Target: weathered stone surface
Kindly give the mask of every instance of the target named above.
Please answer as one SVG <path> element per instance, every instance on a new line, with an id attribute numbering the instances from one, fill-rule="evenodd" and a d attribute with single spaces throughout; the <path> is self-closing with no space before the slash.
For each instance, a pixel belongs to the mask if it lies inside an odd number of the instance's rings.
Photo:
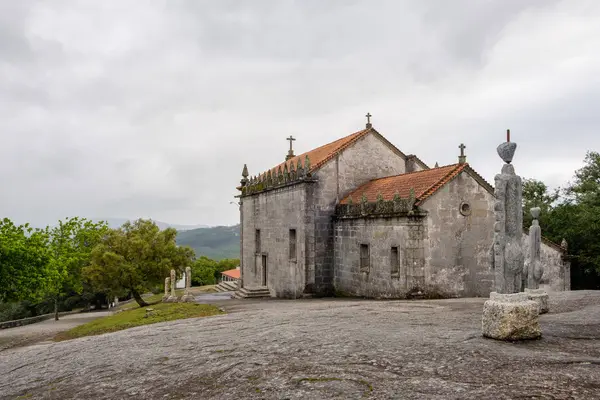
<path id="1" fill-rule="evenodd" d="M 425 301 L 379 301 L 320 299 L 307 301 L 267 300 L 230 300 L 219 303 L 230 314 L 149 325 L 118 332 L 68 341 L 0 351 L 0 398 L 61 399 L 197 399 L 208 400 L 295 399 L 312 400 L 335 399 L 449 399 L 505 400 L 518 398 L 597 400 L 600 381 L 600 291 L 576 291 L 554 293 L 549 300 L 553 312 L 539 317 L 545 336 L 540 340 L 522 342 L 515 345 L 481 337 L 481 310 L 485 299 L 478 298 Z M 0 336 L 15 329 L 30 328 L 36 325 L 0 331 Z"/>
<path id="2" fill-rule="evenodd" d="M 497 151 L 499 155 L 502 159 L 504 161 L 507 163 L 511 163 L 517 147 L 517 144 L 514 142 L 504 142 L 497 147 Z"/>
<path id="3" fill-rule="evenodd" d="M 538 319 L 539 313 L 539 308 L 538 303 L 528 300 L 528 296 L 526 293 L 506 294 L 500 294 L 492 292 L 489 299 L 484 304 L 482 322 L 482 330 L 483 336 L 494 339 L 510 341 L 536 339 L 541 337 L 541 331 Z"/>
<path id="4" fill-rule="evenodd" d="M 548 303 L 549 298 L 548 294 L 545 290 L 541 289 L 533 289 L 525 288 L 524 291 L 527 296 L 529 300 L 535 301 L 538 305 L 539 314 L 543 314 L 549 312 L 549 307 Z"/>

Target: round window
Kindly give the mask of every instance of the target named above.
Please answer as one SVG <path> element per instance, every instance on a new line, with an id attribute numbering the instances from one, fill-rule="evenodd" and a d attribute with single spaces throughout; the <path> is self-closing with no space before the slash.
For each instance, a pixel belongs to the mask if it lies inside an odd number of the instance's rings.
<path id="1" fill-rule="evenodd" d="M 467 216 L 471 214 L 471 207 L 469 203 L 467 202 L 462 202 L 460 206 L 460 212 L 462 215 Z"/>

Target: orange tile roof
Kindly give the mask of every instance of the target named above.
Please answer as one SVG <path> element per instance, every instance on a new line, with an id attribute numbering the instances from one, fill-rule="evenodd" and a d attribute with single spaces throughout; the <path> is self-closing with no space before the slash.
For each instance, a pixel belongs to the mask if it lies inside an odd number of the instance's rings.
<path id="1" fill-rule="evenodd" d="M 238 269 L 233 269 L 231 270 L 227 270 L 220 273 L 227 276 L 228 276 L 235 279 L 240 279 L 240 270 Z"/>
<path id="2" fill-rule="evenodd" d="M 359 202 L 364 194 L 369 202 L 376 202 L 378 194 L 382 194 L 384 200 L 392 200 L 397 192 L 401 198 L 409 198 L 411 189 L 413 188 L 417 206 L 426 199 L 468 167 L 467 163 L 463 164 L 456 164 L 393 176 L 372 180 L 363 185 L 344 198 L 340 203 L 347 204 L 351 196 L 354 203 Z"/>
<path id="3" fill-rule="evenodd" d="M 307 172 L 313 172 L 322 166 L 342 151 L 347 148 L 366 135 L 375 130 L 372 128 L 368 128 L 363 130 L 356 132 L 335 141 L 296 156 L 278 165 L 271 169 L 272 173 L 276 173 L 279 167 L 283 169 L 286 163 L 289 171 L 292 162 L 295 170 L 299 160 L 301 160 L 302 166 L 304 167 L 306 155 L 308 155 L 310 163 L 310 171 L 304 171 Z"/>

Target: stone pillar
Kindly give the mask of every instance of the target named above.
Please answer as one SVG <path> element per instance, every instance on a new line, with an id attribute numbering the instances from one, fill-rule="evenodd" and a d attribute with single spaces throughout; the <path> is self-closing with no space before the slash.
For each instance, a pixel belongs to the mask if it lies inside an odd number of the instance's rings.
<path id="1" fill-rule="evenodd" d="M 177 302 L 178 300 L 175 291 L 176 277 L 176 273 L 174 269 L 172 269 L 170 273 L 170 294 L 166 301 L 169 302 Z"/>
<path id="2" fill-rule="evenodd" d="M 195 302 L 195 297 L 192 295 L 191 290 L 191 267 L 186 267 L 185 274 L 185 290 L 184 294 L 181 299 L 182 302 Z"/>
<path id="3" fill-rule="evenodd" d="M 162 299 L 163 302 L 168 301 L 166 300 L 170 297 L 169 296 L 170 278 L 168 277 L 165 278 L 164 289 L 164 295 Z"/>
<path id="4" fill-rule="evenodd" d="M 543 289 L 539 289 L 539 284 L 543 274 L 543 266 L 541 260 L 541 229 L 539 225 L 539 220 L 540 208 L 536 207 L 530 210 L 533 220 L 529 232 L 529 250 L 530 250 L 528 267 L 526 271 L 527 282 L 527 286 L 524 291 L 527 293 L 529 300 L 535 301 L 538 305 L 540 314 L 548 312 L 548 295 Z"/>
<path id="5" fill-rule="evenodd" d="M 495 175 L 495 203 L 494 207 L 495 215 L 493 252 L 492 263 L 494 270 L 495 291 L 499 293 L 516 293 L 521 291 L 521 276 L 524 265 L 524 257 L 521 241 L 523 233 L 522 198 L 522 180 L 515 172 L 511 162 L 517 147 L 516 143 L 507 141 L 498 146 L 497 150 L 499 155 L 506 163 L 502 168 L 501 174 Z"/>

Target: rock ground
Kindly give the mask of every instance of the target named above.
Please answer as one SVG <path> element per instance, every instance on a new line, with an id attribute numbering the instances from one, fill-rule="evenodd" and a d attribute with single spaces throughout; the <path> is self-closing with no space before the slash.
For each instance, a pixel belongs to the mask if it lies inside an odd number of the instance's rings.
<path id="1" fill-rule="evenodd" d="M 150 325 L 100 336 L 0 351 L 0 398 L 103 399 L 400 399 L 598 399 L 600 391 L 600 291 L 550 293 L 550 313 L 540 316 L 543 339 L 517 343 L 500 342 L 481 337 L 481 318 L 484 299 L 460 299 L 429 301 L 381 301 L 322 299 L 290 301 L 270 300 L 222 301 L 228 315 Z"/>

